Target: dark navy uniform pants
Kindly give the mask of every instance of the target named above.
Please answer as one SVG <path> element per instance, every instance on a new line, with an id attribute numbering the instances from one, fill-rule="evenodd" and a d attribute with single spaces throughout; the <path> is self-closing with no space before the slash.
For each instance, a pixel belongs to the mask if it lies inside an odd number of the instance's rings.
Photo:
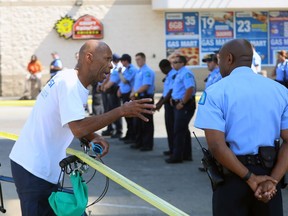
<path id="1" fill-rule="evenodd" d="M 56 184 L 53 184 L 35 176 L 18 164 L 11 160 L 11 166 L 12 174 L 20 201 L 21 206 L 22 216 L 53 216 L 55 215 L 52 209 L 49 204 L 48 199 L 52 192 L 56 192 L 58 187 Z"/>
<path id="2" fill-rule="evenodd" d="M 134 140 L 135 138 L 135 132 L 133 124 L 133 118 L 131 117 L 125 117 L 125 119 L 127 126 L 127 131 L 125 137 L 128 139 Z M 132 92 L 130 92 L 122 94 L 122 103 L 124 104 L 126 102 L 130 101 L 130 93 Z"/>
<path id="3" fill-rule="evenodd" d="M 165 123 L 167 135 L 168 141 L 169 150 L 172 154 L 173 148 L 173 141 L 174 119 L 174 113 L 173 106 L 170 105 L 170 102 L 166 102 L 164 105 L 165 112 L 164 117 L 165 115 Z"/>
<path id="4" fill-rule="evenodd" d="M 174 140 L 173 145 L 173 153 L 172 158 L 176 160 L 180 160 L 192 158 L 192 145 L 191 134 L 189 128 L 189 123 L 193 116 L 196 108 L 195 98 L 194 98 L 189 101 L 189 103 L 185 104 L 183 108 L 179 110 L 176 109 L 176 105 L 173 107 L 174 111 L 174 130 L 173 136 Z"/>
<path id="5" fill-rule="evenodd" d="M 153 115 L 147 114 L 142 114 L 150 121 L 146 122 L 139 118 L 134 118 L 134 124 L 136 132 L 136 140 L 135 142 L 139 147 L 149 149 L 153 149 L 154 143 L 154 126 Z M 145 98 L 151 98 L 153 101 L 149 103 L 154 104 L 154 101 L 153 96 L 148 96 Z M 144 98 L 146 97 L 141 97 Z"/>
<path id="6" fill-rule="evenodd" d="M 112 111 L 111 110 L 116 108 L 120 106 L 121 105 L 121 101 L 119 97 L 118 99 L 117 92 L 115 93 L 109 93 L 107 94 L 108 104 L 108 111 Z M 122 133 L 122 118 L 117 119 L 114 123 L 113 121 L 113 125 L 115 125 L 116 132 L 118 133 Z"/>
<path id="7" fill-rule="evenodd" d="M 230 174 L 225 176 L 225 180 L 224 184 L 217 187 L 213 194 L 213 216 L 271 216 L 283 216 L 283 211 L 281 190 L 278 185 L 277 193 L 267 204 L 257 200 L 254 196 L 254 193 L 251 189 L 248 184 L 239 177 L 234 174 Z M 247 168 L 252 172 L 257 175 L 269 175 L 271 170 L 268 170 L 259 165 L 247 165 Z"/>

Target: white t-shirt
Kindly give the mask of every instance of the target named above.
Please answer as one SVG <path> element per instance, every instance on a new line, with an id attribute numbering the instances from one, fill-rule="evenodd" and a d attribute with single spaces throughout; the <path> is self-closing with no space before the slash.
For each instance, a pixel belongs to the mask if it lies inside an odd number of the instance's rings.
<path id="1" fill-rule="evenodd" d="M 262 60 L 259 54 L 254 50 L 253 51 L 253 55 L 251 69 L 256 73 L 260 73 L 261 71 L 261 64 Z M 256 68 L 257 67 L 259 68 Z"/>
<path id="2" fill-rule="evenodd" d="M 89 92 L 82 84 L 78 78 L 76 71 L 72 69 L 68 69 L 60 72 L 48 82 L 39 95 L 31 113 L 22 130 L 18 140 L 16 141 L 10 154 L 10 159 L 17 163 L 36 176 L 54 184 L 56 184 L 58 180 L 60 172 L 59 162 L 66 156 L 66 149 L 70 144 L 74 137 L 68 125 L 69 122 L 85 118 L 85 111 L 84 107 L 86 107 Z"/>

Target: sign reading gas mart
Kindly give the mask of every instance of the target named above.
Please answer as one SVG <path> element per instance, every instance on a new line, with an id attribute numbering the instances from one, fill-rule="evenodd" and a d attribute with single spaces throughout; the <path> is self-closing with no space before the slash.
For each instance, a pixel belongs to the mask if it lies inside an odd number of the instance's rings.
<path id="1" fill-rule="evenodd" d="M 65 38 L 65 39 L 69 39 L 70 38 L 78 40 L 79 39 L 102 39 L 103 37 L 103 26 L 101 22 L 97 19 L 94 17 L 90 15 L 84 15 L 79 18 L 75 21 L 71 18 L 70 17 L 71 22 L 67 23 L 62 21 L 63 19 L 67 20 L 67 16 L 58 20 L 54 27 L 59 35 Z M 62 23 L 65 24 L 65 27 L 60 25 L 58 25 Z M 65 29 L 66 30 L 65 34 L 63 33 L 63 29 Z M 70 32 L 67 32 L 67 28 L 68 30 L 69 28 Z"/>

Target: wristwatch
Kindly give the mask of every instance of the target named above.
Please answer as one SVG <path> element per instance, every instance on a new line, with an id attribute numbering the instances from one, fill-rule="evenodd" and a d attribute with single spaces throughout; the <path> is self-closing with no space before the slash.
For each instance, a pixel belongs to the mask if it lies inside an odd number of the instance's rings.
<path id="1" fill-rule="evenodd" d="M 242 179 L 245 181 L 248 181 L 252 174 L 252 173 L 249 169 L 248 172 Z"/>

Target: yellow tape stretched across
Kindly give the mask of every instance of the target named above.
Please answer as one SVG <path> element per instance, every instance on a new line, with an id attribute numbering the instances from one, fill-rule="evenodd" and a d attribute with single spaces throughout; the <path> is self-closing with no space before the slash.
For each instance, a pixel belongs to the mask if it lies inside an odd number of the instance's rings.
<path id="1" fill-rule="evenodd" d="M 34 106 L 35 102 L 35 100 L 0 100 L 0 107 L 3 106 L 32 106 L 30 107 Z M 88 100 L 88 104 L 92 105 L 92 100 L 90 97 Z M 200 98 L 201 97 L 197 95 L 196 98 L 196 102 L 198 102 Z"/>
<path id="2" fill-rule="evenodd" d="M 96 160 L 92 158 L 83 152 L 69 148 L 66 149 L 68 154 L 74 155 L 87 164 L 120 185 L 136 195 L 165 213 L 172 216 L 187 216 L 189 215 L 174 206 L 155 195 L 144 188 L 133 182 L 127 178 L 113 170 L 107 166 Z M 14 134 L 4 132 L 0 132 L 0 137 L 1 137 L 16 141 L 18 138 L 18 136 Z"/>
<path id="3" fill-rule="evenodd" d="M 169 215 L 178 216 L 189 216 L 186 213 L 178 209 L 169 203 L 158 197 L 152 193 L 140 186 L 133 182 L 127 178 L 108 167 L 100 162 L 92 158 L 83 152 L 79 151 L 69 148 L 68 147 L 66 153 L 73 155 L 74 155 L 86 163 L 91 167 L 102 173 L 102 174 L 106 176 L 120 185 L 136 195 L 160 210 Z"/>
<path id="4" fill-rule="evenodd" d="M 18 135 L 16 135 L 11 133 L 1 132 L 0 130 L 0 137 L 1 137 L 12 140 L 16 141 L 18 139 Z"/>

